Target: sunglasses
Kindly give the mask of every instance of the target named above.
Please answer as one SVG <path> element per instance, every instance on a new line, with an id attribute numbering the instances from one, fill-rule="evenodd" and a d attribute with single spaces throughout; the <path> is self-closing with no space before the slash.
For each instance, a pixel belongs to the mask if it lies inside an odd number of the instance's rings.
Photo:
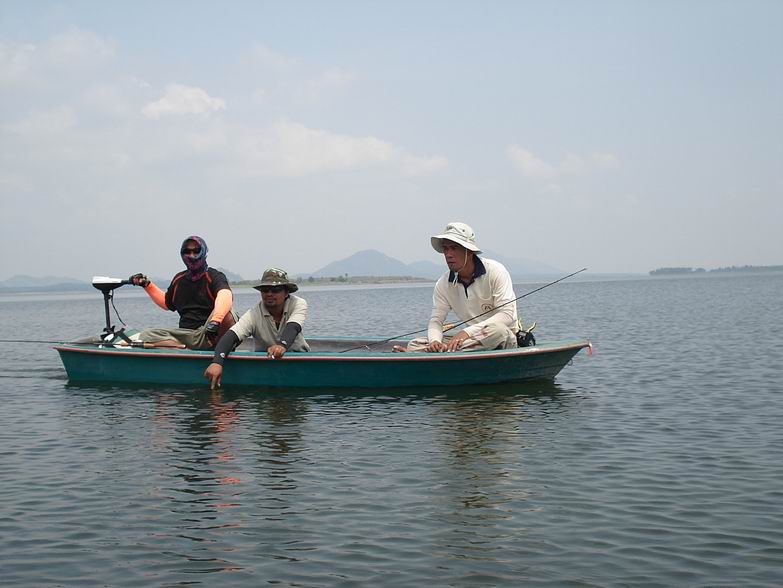
<path id="1" fill-rule="evenodd" d="M 264 286 L 259 288 L 262 293 L 275 293 L 275 294 L 283 292 L 286 290 L 286 286 Z"/>
<path id="2" fill-rule="evenodd" d="M 201 250 L 200 248 L 185 248 L 181 249 L 181 255 L 192 254 L 196 254 L 196 255 L 200 254 Z"/>

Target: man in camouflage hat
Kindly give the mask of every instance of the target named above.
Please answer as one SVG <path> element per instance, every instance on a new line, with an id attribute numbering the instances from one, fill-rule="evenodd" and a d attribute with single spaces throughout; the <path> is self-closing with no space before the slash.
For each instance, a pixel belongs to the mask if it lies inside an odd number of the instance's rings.
<path id="1" fill-rule="evenodd" d="M 245 313 L 225 334 L 217 344 L 213 360 L 204 373 L 205 378 L 209 380 L 211 389 L 220 388 L 224 360 L 245 338 L 252 336 L 255 342 L 255 351 L 265 351 L 270 359 L 281 359 L 287 351 L 309 352 L 309 347 L 301 332 L 307 315 L 307 302 L 302 298 L 292 294 L 298 290 L 298 286 L 289 280 L 286 272 L 277 268 L 270 268 L 264 272 L 260 282 L 252 286 L 261 292 L 261 301 Z"/>

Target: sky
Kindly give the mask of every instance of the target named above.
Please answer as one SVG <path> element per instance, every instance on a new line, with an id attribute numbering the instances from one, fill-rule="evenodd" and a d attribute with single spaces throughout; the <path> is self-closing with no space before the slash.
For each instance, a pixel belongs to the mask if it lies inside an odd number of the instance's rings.
<path id="1" fill-rule="evenodd" d="M 662 266 L 783 265 L 783 1 L 482 1 L 188 2 L 0 1 L 0 280 L 19 274 L 89 278 L 94 275 L 171 275 L 182 268 L 178 247 L 186 236 L 197 233 L 209 243 L 209 263 L 253 280 L 271 265 L 304 274 L 364 249 L 375 249 L 405 262 L 439 259 L 428 240 L 453 220 L 473 226 L 479 247 L 573 271 L 584 266 L 597 273 L 645 272 Z"/>

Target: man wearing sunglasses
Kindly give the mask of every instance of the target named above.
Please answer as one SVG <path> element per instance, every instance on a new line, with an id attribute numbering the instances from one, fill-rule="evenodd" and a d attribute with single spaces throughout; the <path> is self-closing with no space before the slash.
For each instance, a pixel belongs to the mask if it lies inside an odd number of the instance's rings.
<path id="1" fill-rule="evenodd" d="M 261 281 L 252 287 L 261 292 L 261 302 L 249 310 L 222 336 L 215 348 L 215 356 L 203 375 L 209 380 L 211 389 L 220 388 L 225 358 L 247 337 L 252 336 L 255 342 L 255 351 L 265 351 L 270 359 L 281 359 L 287 351 L 306 352 L 310 349 L 302 333 L 302 329 L 307 316 L 307 302 L 302 298 L 292 294 L 298 290 L 298 286 L 289 280 L 285 271 L 275 268 L 270 268 L 263 273 Z"/>
<path id="2" fill-rule="evenodd" d="M 175 275 L 165 293 L 140 272 L 128 278 L 134 285 L 141 286 L 154 302 L 163 309 L 178 312 L 180 316 L 178 329 L 149 329 L 141 332 L 137 337 L 149 347 L 183 346 L 193 349 L 213 349 L 223 331 L 235 323 L 235 318 L 232 311 L 233 297 L 227 278 L 222 272 L 208 266 L 206 260 L 208 249 L 206 242 L 200 236 L 192 235 L 184 240 L 180 249 L 181 257 L 187 269 Z"/>

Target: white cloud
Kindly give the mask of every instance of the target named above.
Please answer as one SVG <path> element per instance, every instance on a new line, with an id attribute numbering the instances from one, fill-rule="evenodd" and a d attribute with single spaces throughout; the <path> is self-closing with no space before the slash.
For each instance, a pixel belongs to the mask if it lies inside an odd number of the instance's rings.
<path id="1" fill-rule="evenodd" d="M 507 157 L 522 175 L 529 178 L 542 179 L 552 179 L 567 176 L 582 175 L 598 171 L 610 171 L 619 167 L 619 160 L 614 154 L 603 152 L 596 152 L 583 156 L 568 153 L 559 164 L 548 163 L 531 152 L 515 144 L 510 144 L 506 150 Z"/>
<path id="2" fill-rule="evenodd" d="M 176 84 L 171 84 L 166 87 L 164 95 L 161 99 L 146 105 L 142 110 L 143 114 L 149 118 L 157 118 L 167 115 L 192 114 L 207 114 L 213 111 L 226 109 L 224 99 L 210 97 L 206 91 L 200 88 Z"/>
<path id="3" fill-rule="evenodd" d="M 550 178 L 556 176 L 556 169 L 551 165 L 536 157 L 532 152 L 523 149 L 516 144 L 508 145 L 507 152 L 507 156 L 522 174 L 527 177 L 540 178 Z"/>
<path id="4" fill-rule="evenodd" d="M 94 33 L 74 28 L 57 35 L 40 44 L 28 43 L 0 43 L 0 85 L 12 85 L 41 82 L 59 74 L 71 75 L 76 72 L 92 70 L 110 61 L 114 54 L 113 45 Z"/>
<path id="5" fill-rule="evenodd" d="M 55 66 L 70 69 L 83 69 L 104 63 L 112 59 L 114 55 L 114 50 L 111 44 L 96 34 L 89 31 L 77 29 L 72 29 L 53 37 L 45 44 L 43 48 L 47 61 Z"/>
<path id="6" fill-rule="evenodd" d="M 257 44 L 251 47 L 243 62 L 241 75 L 259 86 L 251 94 L 253 99 L 266 105 L 277 105 L 287 110 L 293 103 L 299 106 L 317 102 L 338 94 L 357 79 L 357 75 L 352 71 L 336 66 L 321 67 L 277 51 L 265 45 Z"/>
<path id="7" fill-rule="evenodd" d="M 356 137 L 310 128 L 300 123 L 282 120 L 274 124 L 270 129 L 259 131 L 241 131 L 238 143 L 237 161 L 242 161 L 245 173 L 249 175 L 276 176 L 301 176 L 314 173 L 384 165 L 398 167 L 403 174 L 410 175 L 428 174 L 443 169 L 449 164 L 444 157 L 420 157 L 409 154 L 392 144 L 375 137 Z"/>

